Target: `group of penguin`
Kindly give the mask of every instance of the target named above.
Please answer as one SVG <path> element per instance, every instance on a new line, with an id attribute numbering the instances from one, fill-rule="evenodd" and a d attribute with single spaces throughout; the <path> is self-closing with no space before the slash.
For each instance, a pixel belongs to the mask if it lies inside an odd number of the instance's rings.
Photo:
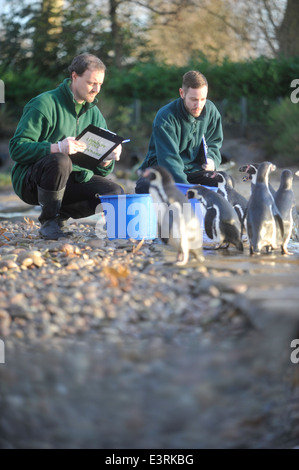
<path id="1" fill-rule="evenodd" d="M 235 189 L 235 180 L 225 171 L 207 171 L 203 173 L 200 185 L 192 185 L 185 194 L 177 187 L 172 176 L 164 167 L 158 166 L 146 169 L 142 175 L 149 181 L 149 192 L 156 207 L 164 208 L 159 212 L 158 225 L 158 237 L 165 243 L 175 248 L 177 252 L 176 264 L 185 265 L 188 261 L 190 255 L 194 256 L 198 261 L 202 261 L 203 234 L 200 219 L 194 210 L 186 210 L 186 204 L 190 204 L 191 200 L 197 199 L 200 203 L 204 227 L 207 236 L 213 245 L 214 249 L 227 248 L 233 244 L 241 253 L 244 249 L 244 242 L 248 241 L 250 255 L 261 253 L 264 248 L 267 253 L 280 248 L 282 254 L 289 254 L 288 245 L 290 238 L 298 240 L 299 219 L 296 207 L 296 203 L 292 187 L 293 183 L 293 173 L 287 169 L 282 170 L 279 188 L 275 190 L 269 182 L 269 175 L 276 170 L 276 166 L 269 161 L 256 164 L 248 164 L 238 169 L 245 174 L 242 181 L 251 181 L 251 193 L 248 199 Z M 216 191 L 210 190 L 209 186 L 217 187 Z"/>

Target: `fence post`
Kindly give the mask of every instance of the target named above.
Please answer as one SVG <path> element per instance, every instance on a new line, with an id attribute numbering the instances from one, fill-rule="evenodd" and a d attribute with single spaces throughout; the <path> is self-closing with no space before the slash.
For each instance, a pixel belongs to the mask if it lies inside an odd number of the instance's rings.
<path id="1" fill-rule="evenodd" d="M 242 137 L 244 137 L 246 133 L 247 123 L 247 98 L 245 97 L 241 97 L 240 101 L 241 115 L 241 133 Z"/>
<path id="2" fill-rule="evenodd" d="M 0 80 L 0 103 L 5 103 L 5 86 L 3 80 Z"/>
<path id="3" fill-rule="evenodd" d="M 0 339 L 0 364 L 4 364 L 5 362 L 5 350 L 4 341 Z"/>

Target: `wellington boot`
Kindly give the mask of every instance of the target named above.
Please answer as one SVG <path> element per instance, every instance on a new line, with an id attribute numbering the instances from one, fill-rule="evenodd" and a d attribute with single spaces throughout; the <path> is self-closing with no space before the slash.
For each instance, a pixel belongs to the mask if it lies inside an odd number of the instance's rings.
<path id="1" fill-rule="evenodd" d="M 53 219 L 49 219 L 43 223 L 39 231 L 39 235 L 40 234 L 42 238 L 50 240 L 57 240 L 60 238 L 67 238 L 68 235 L 64 232 L 61 229 L 58 222 L 57 218 Z"/>
<path id="2" fill-rule="evenodd" d="M 59 222 L 60 210 L 65 188 L 58 191 L 45 190 L 45 189 L 38 187 L 38 201 L 42 209 L 41 216 L 40 214 L 39 219 L 41 226 L 39 232 L 42 238 L 56 240 L 62 237 L 66 237 L 66 236 L 61 229 Z"/>

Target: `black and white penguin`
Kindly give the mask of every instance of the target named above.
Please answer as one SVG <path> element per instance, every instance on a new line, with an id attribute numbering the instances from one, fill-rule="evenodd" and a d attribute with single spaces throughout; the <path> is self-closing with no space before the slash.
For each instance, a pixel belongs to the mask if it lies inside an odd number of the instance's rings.
<path id="1" fill-rule="evenodd" d="M 282 254 L 290 254 L 287 247 L 292 234 L 293 224 L 293 209 L 295 206 L 295 199 L 292 187 L 293 181 L 293 175 L 291 171 L 287 169 L 284 169 L 281 174 L 280 185 L 275 195 L 274 200 L 282 218 L 283 223 L 284 231 L 283 237 L 278 237 L 278 242 L 281 246 L 281 250 Z"/>
<path id="2" fill-rule="evenodd" d="M 191 204 L 186 197 L 176 186 L 174 180 L 171 175 L 165 168 L 157 166 L 152 168 L 147 168 L 142 175 L 149 181 L 149 193 L 151 194 L 157 216 L 158 230 L 158 236 L 165 244 L 169 244 L 177 250 L 177 265 L 185 265 L 188 261 L 190 253 L 199 261 L 203 261 L 202 250 L 202 232 L 199 218 L 195 213 Z"/>
<path id="3" fill-rule="evenodd" d="M 246 173 L 246 174 L 242 179 L 244 182 L 251 181 L 251 190 L 252 190 L 256 182 L 257 177 L 258 169 L 261 163 L 253 163 L 240 167 L 239 170 L 241 172 Z M 270 191 L 274 198 L 276 191 L 270 183 L 268 183 L 268 186 Z"/>
<path id="4" fill-rule="evenodd" d="M 230 244 L 235 246 L 238 250 L 243 251 L 243 244 L 241 238 L 241 225 L 236 213 L 231 204 L 220 194 L 202 186 L 195 186 L 187 191 L 187 197 L 190 199 L 194 198 L 198 199 L 203 209 L 205 230 L 207 235 L 212 241 L 217 243 L 215 250 L 221 247 L 225 244 L 227 249 Z"/>
<path id="5" fill-rule="evenodd" d="M 277 239 L 278 233 L 282 238 L 284 233 L 283 226 L 283 221 L 275 203 L 275 201 L 269 189 L 269 173 L 276 170 L 276 166 L 269 162 L 262 162 L 259 166 L 255 183 L 252 188 L 252 192 L 248 204 L 246 219 L 246 225 L 250 251 L 251 255 L 255 253 L 259 254 L 264 247 L 268 252 L 277 248 Z"/>
<path id="6" fill-rule="evenodd" d="M 251 189 L 253 188 L 256 181 L 257 172 L 259 167 L 260 163 L 249 164 L 241 167 L 239 169 L 240 172 L 246 172 L 246 176 L 243 177 L 243 181 L 251 181 Z M 294 198 L 294 204 L 292 210 L 293 224 L 291 236 L 292 240 L 299 241 L 299 215 L 296 206 L 295 196 Z M 273 186 L 269 182 L 269 189 L 275 200 L 276 191 Z M 299 176 L 299 171 L 295 172 L 295 176 Z"/>
<path id="7" fill-rule="evenodd" d="M 227 173 L 223 171 L 212 171 L 210 172 L 206 172 L 206 176 L 210 175 L 209 176 L 212 180 L 216 182 L 218 187 L 218 192 L 232 205 L 235 210 L 237 214 L 241 224 L 242 232 L 243 234 L 243 230 L 248 201 L 246 198 L 235 189 L 235 183 L 233 178 Z"/>

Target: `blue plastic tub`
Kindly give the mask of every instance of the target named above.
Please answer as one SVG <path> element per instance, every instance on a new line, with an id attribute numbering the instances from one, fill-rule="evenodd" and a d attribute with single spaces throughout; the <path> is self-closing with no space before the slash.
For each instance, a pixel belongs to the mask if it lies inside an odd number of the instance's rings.
<path id="1" fill-rule="evenodd" d="M 100 198 L 106 220 L 107 228 L 107 235 L 110 240 L 115 239 L 128 239 L 130 238 L 138 240 L 145 239 L 155 239 L 157 236 L 157 220 L 152 201 L 152 198 L 150 194 L 126 194 L 124 195 L 119 195 L 101 196 Z"/>

